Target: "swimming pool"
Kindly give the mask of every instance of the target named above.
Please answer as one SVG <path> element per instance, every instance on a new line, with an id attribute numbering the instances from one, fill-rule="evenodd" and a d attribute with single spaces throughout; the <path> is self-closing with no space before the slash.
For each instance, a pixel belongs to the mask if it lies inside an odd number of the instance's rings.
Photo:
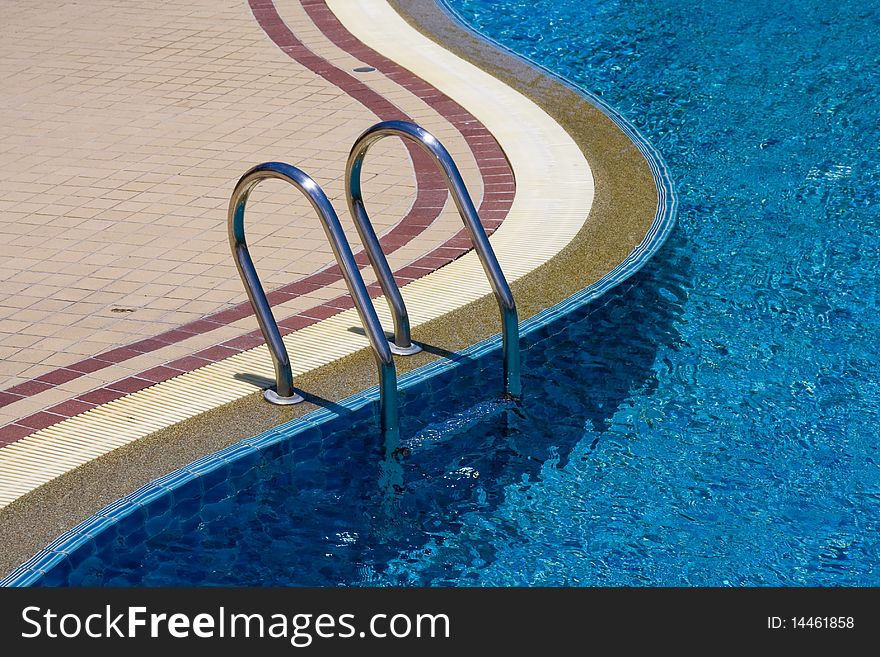
<path id="1" fill-rule="evenodd" d="M 670 333 L 651 340 L 656 351 L 646 383 L 624 395 L 596 446 L 630 438 L 631 462 L 610 472 L 618 487 L 602 485 L 604 503 L 588 502 L 591 513 L 631 525 L 614 529 L 591 521 L 585 551 L 597 565 L 588 582 L 683 584 L 878 584 L 877 524 L 880 477 L 877 460 L 878 354 L 878 143 L 877 2 L 706 3 L 694 1 L 583 2 L 574 0 L 494 3 L 471 0 L 449 2 L 471 25 L 595 92 L 630 119 L 666 157 L 680 199 L 679 224 L 655 283 L 675 309 Z M 550 581 L 559 582 L 566 571 L 563 560 L 550 567 Z M 613 554 L 621 572 L 602 574 Z M 559 530 L 540 531 L 549 546 Z M 620 508 L 608 501 L 618 491 Z M 541 565 L 553 562 L 534 553 Z"/>
<path id="2" fill-rule="evenodd" d="M 623 287 L 524 339 L 525 398 L 520 406 L 497 401 L 497 352 L 417 385 L 404 395 L 402 444 L 389 455 L 379 443 L 368 410 L 278 442 L 106 531 L 39 582 L 48 585 L 214 584 L 419 585 L 877 585 L 880 494 L 877 436 L 877 214 L 878 150 L 876 62 L 878 6 L 853 2 L 745 3 L 710 8 L 698 2 L 449 1 L 470 25 L 598 94 L 625 115 L 662 151 L 679 187 L 679 226 L 660 253 Z"/>

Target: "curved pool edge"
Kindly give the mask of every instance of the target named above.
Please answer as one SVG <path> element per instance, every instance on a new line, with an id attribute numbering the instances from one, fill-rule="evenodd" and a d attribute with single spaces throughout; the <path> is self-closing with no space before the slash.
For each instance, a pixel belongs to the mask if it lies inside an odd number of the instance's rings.
<path id="1" fill-rule="evenodd" d="M 620 271 L 614 270 L 605 276 L 616 281 L 583 302 L 590 301 L 637 272 L 665 242 L 675 225 L 678 203 L 670 172 L 661 154 L 633 124 L 600 97 L 532 59 L 518 53 L 496 40 L 467 24 L 463 17 L 445 0 L 433 0 L 460 26 L 509 56 L 520 60 L 575 92 L 601 111 L 625 133 L 642 153 L 654 177 L 658 196 L 658 208 L 645 239 L 619 267 Z"/>
<path id="2" fill-rule="evenodd" d="M 185 467 L 163 476 L 112 503 L 94 515 L 58 537 L 0 581 L 2 587 L 26 587 L 38 583 L 45 574 L 75 551 L 126 517 L 160 497 L 171 493 L 185 484 L 245 457 L 287 440 L 341 416 L 340 412 L 327 409 L 319 409 L 199 459 Z M 657 179 L 658 192 L 665 201 L 659 205 L 651 231 L 630 257 L 602 279 L 521 323 L 521 334 L 527 335 L 559 320 L 598 298 L 639 271 L 662 245 L 675 224 L 676 200 L 667 175 Z M 475 360 L 501 349 L 501 335 L 497 334 L 456 353 L 454 358 L 438 360 L 403 375 L 399 382 L 400 389 L 407 389 L 435 376 L 461 366 L 463 362 Z M 339 402 L 338 406 L 351 413 L 379 400 L 378 387 L 374 386 Z M 658 172 L 665 172 L 665 166 L 659 158 L 655 163 Z M 644 141 L 643 146 L 651 153 L 651 146 Z"/>
<path id="3" fill-rule="evenodd" d="M 96 514 L 62 534 L 0 581 L 1 586 L 27 586 L 38 582 L 47 571 L 62 561 L 70 553 L 133 512 L 190 481 L 255 452 L 276 444 L 338 417 L 340 413 L 325 409 L 319 409 L 203 457 L 169 474 L 158 478 L 106 506 Z M 551 306 L 539 311 L 520 325 L 523 334 L 531 333 L 573 312 L 621 283 L 641 269 L 663 244 L 674 226 L 677 203 L 669 174 L 661 157 L 630 123 L 603 102 L 588 92 L 537 66 L 559 83 L 565 85 L 602 112 L 627 136 L 643 156 L 651 172 L 657 197 L 656 211 L 645 236 L 618 265 L 598 279 Z M 475 359 L 501 348 L 500 334 L 495 334 L 455 353 L 457 359 L 437 360 L 403 375 L 400 380 L 400 388 L 407 388 L 459 366 L 461 358 Z M 378 389 L 374 387 L 345 398 L 337 404 L 348 411 L 358 410 L 378 399 Z M 504 48 L 508 56 L 520 57 Z M 488 38 L 480 36 L 489 43 L 495 44 Z"/>
<path id="4" fill-rule="evenodd" d="M 73 552 L 142 507 L 196 479 L 243 458 L 280 443 L 342 416 L 342 409 L 351 413 L 379 401 L 378 385 L 338 402 L 339 411 L 320 409 L 198 459 L 187 466 L 159 478 L 108 505 L 99 512 L 58 537 L 0 581 L 0 587 L 24 587 L 34 585 L 51 569 L 59 564 Z M 674 217 L 662 212 L 654 239 L 646 239 L 646 243 L 633 258 L 607 277 L 521 323 L 520 328 L 523 336 L 552 324 L 579 309 L 621 283 L 641 269 L 660 246 L 674 223 Z M 399 381 L 399 389 L 404 390 L 501 349 L 501 335 L 497 334 L 456 353 L 448 359 L 438 360 L 403 375 Z"/>

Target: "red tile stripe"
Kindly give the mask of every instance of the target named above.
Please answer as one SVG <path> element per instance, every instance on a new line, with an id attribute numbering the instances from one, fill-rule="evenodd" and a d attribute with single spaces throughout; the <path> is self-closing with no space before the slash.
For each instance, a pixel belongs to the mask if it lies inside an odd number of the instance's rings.
<path id="1" fill-rule="evenodd" d="M 474 117 L 457 103 L 402 67 L 362 44 L 342 26 L 323 0 L 301 0 L 314 24 L 336 45 L 374 68 L 427 103 L 460 131 L 473 153 L 484 183 L 484 193 L 478 214 L 490 235 L 501 224 L 512 204 L 515 192 L 514 177 L 502 150 L 490 132 Z M 255 331 L 94 390 L 0 428 L 0 447 L 96 406 L 262 344 L 263 339 L 259 331 Z M 0 407 L 46 390 L 56 385 L 140 355 L 215 329 L 248 316 L 252 312 L 248 301 L 160 334 L 53 371 L 0 392 Z M 406 114 L 357 79 L 309 51 L 284 24 L 271 0 L 248 0 L 255 18 L 270 38 L 289 56 L 356 98 L 382 120 L 410 120 Z M 406 144 L 418 177 L 417 198 L 408 214 L 402 221 L 380 238 L 384 250 L 389 253 L 409 242 L 434 221 L 445 204 L 448 192 L 439 173 L 426 154 L 412 144 Z M 470 250 L 470 242 L 463 229 L 439 247 L 395 272 L 395 279 L 402 286 L 447 264 Z M 278 322 L 284 336 L 354 306 L 349 295 L 342 295 Z M 270 304 L 276 305 L 342 279 L 338 266 L 331 265 L 316 273 L 268 293 Z M 373 299 L 382 294 L 381 288 L 375 283 L 367 287 Z M 369 264 L 364 251 L 356 253 L 356 260 L 361 267 Z"/>
<path id="2" fill-rule="evenodd" d="M 422 100 L 459 130 L 475 157 L 484 182 L 483 202 L 478 210 L 487 232 L 494 231 L 507 214 L 512 203 L 515 190 L 515 182 L 504 152 L 489 130 L 461 105 L 403 67 L 363 44 L 342 25 L 323 0 L 301 0 L 302 5 L 314 23 L 333 43 L 378 71 Z M 251 0 L 251 4 L 261 2 L 271 3 L 271 0 Z M 465 236 L 463 229 L 459 234 Z"/>

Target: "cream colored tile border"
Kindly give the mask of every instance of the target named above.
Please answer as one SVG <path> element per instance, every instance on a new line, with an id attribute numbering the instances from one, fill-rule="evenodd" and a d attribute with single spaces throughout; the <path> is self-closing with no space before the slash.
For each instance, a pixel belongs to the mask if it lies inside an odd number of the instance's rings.
<path id="1" fill-rule="evenodd" d="M 516 197 L 507 218 L 490 239 L 508 279 L 513 281 L 530 272 L 557 254 L 583 226 L 593 201 L 594 187 L 591 171 L 579 148 L 562 128 L 530 100 L 478 68 L 458 58 L 409 26 L 384 0 L 328 0 L 328 5 L 351 33 L 371 47 L 404 66 L 464 106 L 492 132 L 507 155 L 517 180 Z M 0 450 L 0 507 L 84 463 L 166 427 L 255 392 L 256 386 L 246 380 L 247 375 L 275 379 L 267 347 L 263 345 L 108 403 L 34 433 Z M 413 327 L 418 326 L 491 293 L 476 253 L 470 253 L 403 288 Z M 285 337 L 295 377 L 369 346 L 365 338 L 348 330 L 360 324 L 353 308 Z M 376 300 L 376 307 L 384 326 L 392 325 L 384 298 Z M 242 163 L 243 170 L 252 163 Z"/>

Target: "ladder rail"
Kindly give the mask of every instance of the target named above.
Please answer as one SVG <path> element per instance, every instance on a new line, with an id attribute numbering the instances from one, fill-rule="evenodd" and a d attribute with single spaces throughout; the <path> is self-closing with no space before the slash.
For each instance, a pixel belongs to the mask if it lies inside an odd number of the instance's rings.
<path id="1" fill-rule="evenodd" d="M 394 353 L 414 353 L 408 313 L 401 292 L 364 206 L 361 182 L 361 174 L 365 157 L 371 146 L 385 137 L 396 136 L 415 143 L 430 156 L 441 172 L 490 284 L 501 314 L 505 392 L 511 397 L 521 397 L 521 370 L 518 317 L 515 300 L 459 171 L 447 149 L 432 134 L 415 124 L 404 121 L 384 121 L 372 126 L 359 137 L 352 148 L 347 162 L 345 186 L 347 204 L 357 230 L 390 308 L 394 325 Z"/>
<path id="2" fill-rule="evenodd" d="M 244 221 L 246 204 L 253 189 L 264 179 L 278 179 L 291 184 L 307 197 L 320 220 L 359 316 L 379 369 L 380 417 L 383 433 L 392 438 L 399 434 L 398 392 L 395 366 L 392 353 L 337 215 L 326 195 L 312 178 L 296 167 L 280 162 L 268 162 L 253 167 L 242 176 L 235 187 L 230 200 L 227 219 L 229 240 L 235 262 L 260 328 L 270 352 L 276 375 L 276 390 L 265 390 L 264 395 L 270 402 L 278 404 L 292 404 L 304 400 L 294 389 L 290 358 L 247 246 Z"/>

